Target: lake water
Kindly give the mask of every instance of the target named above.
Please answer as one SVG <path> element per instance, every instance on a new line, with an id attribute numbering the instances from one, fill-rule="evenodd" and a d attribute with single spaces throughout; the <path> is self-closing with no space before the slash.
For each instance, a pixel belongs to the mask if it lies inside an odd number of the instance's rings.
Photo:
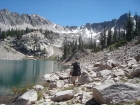
<path id="1" fill-rule="evenodd" d="M 47 60 L 0 60 L 0 95 L 8 95 L 12 94 L 12 92 L 11 90 L 15 87 L 22 87 L 26 85 L 27 83 L 36 84 L 41 84 L 43 83 L 42 76 L 47 73 L 55 72 L 59 70 L 62 70 L 68 68 L 67 66 L 59 65 L 55 62 L 57 61 Z"/>

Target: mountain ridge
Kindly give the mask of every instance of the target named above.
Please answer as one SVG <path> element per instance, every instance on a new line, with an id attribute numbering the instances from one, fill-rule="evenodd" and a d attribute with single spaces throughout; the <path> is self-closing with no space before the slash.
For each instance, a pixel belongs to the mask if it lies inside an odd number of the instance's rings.
<path id="1" fill-rule="evenodd" d="M 24 31 L 27 27 L 31 29 L 37 29 L 50 30 L 64 36 L 68 35 L 71 36 L 77 36 L 82 35 L 84 37 L 94 37 L 98 35 L 104 30 L 104 26 L 106 26 L 106 28 L 110 27 L 111 28 L 116 27 L 117 29 L 122 28 L 123 28 L 124 24 L 128 19 L 128 14 L 126 13 L 122 15 L 117 19 L 113 19 L 109 21 L 106 21 L 98 23 L 84 23 L 86 24 L 79 27 L 77 26 L 63 26 L 56 24 L 45 18 L 36 14 L 31 15 L 25 14 L 21 14 L 21 15 L 15 12 L 10 12 L 10 11 L 6 9 L 2 9 L 1 11 L 0 9 L 0 26 L 1 30 L 16 29 L 24 29 Z M 132 17 L 132 21 L 135 22 L 135 19 L 133 15 Z M 140 16 L 138 16 L 138 17 L 140 21 Z"/>

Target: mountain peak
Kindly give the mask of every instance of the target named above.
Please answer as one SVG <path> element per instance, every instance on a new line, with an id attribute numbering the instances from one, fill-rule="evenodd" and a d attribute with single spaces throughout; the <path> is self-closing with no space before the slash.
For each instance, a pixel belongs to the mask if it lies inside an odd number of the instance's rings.
<path id="1" fill-rule="evenodd" d="M 11 14 L 9 10 L 5 8 L 1 10 L 0 11 L 1 15 L 0 13 L 1 16 L 3 13 L 3 15 L 7 15 Z"/>
<path id="2" fill-rule="evenodd" d="M 7 12 L 11 12 L 7 9 L 5 8 L 1 10 L 0 9 L 0 13 L 1 11 L 5 13 Z"/>

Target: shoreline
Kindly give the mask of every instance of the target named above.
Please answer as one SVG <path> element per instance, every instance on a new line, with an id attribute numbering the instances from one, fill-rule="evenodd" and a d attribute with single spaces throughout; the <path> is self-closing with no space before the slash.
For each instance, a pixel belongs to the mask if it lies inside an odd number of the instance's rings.
<path id="1" fill-rule="evenodd" d="M 10 93 L 0 94 L 0 104 L 7 104 L 5 105 L 9 104 L 7 105 L 11 104 L 9 105 L 13 104 L 14 99 L 15 101 L 16 95 L 12 92 L 12 88 Z M 59 71 L 57 71 L 50 73 L 46 73 L 40 76 L 39 77 L 39 81 L 36 82 L 38 83 L 30 84 L 34 86 L 36 85 L 40 85 L 45 86 L 46 84 L 46 82 L 43 78 L 44 75 L 47 74 L 51 74 L 57 72 L 65 71 L 65 69 Z M 24 59 L 27 60 L 32 60 L 30 59 Z M 16 87 L 19 88 L 23 88 L 21 87 Z M 0 59 L 0 60 L 4 60 L 2 59 Z M 6 60 L 7 60 L 7 59 L 3 59 Z M 8 61 L 9 61 L 10 60 L 8 60 Z M 11 61 L 12 61 L 12 60 L 11 59 Z M 21 59 L 21 61 L 22 61 L 22 60 Z M 23 85 L 23 87 L 24 87 L 24 86 Z"/>

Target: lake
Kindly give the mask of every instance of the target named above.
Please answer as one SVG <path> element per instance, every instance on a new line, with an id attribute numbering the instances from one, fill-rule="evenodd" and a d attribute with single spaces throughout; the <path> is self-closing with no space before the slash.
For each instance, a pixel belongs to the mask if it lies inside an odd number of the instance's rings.
<path id="1" fill-rule="evenodd" d="M 27 83 L 36 84 L 41 84 L 43 83 L 42 76 L 47 73 L 55 72 L 59 70 L 67 69 L 69 67 L 62 65 L 58 65 L 56 61 L 50 60 L 0 60 L 0 95 L 8 95 L 12 94 L 12 89 L 15 87 L 22 87 L 26 85 Z"/>

